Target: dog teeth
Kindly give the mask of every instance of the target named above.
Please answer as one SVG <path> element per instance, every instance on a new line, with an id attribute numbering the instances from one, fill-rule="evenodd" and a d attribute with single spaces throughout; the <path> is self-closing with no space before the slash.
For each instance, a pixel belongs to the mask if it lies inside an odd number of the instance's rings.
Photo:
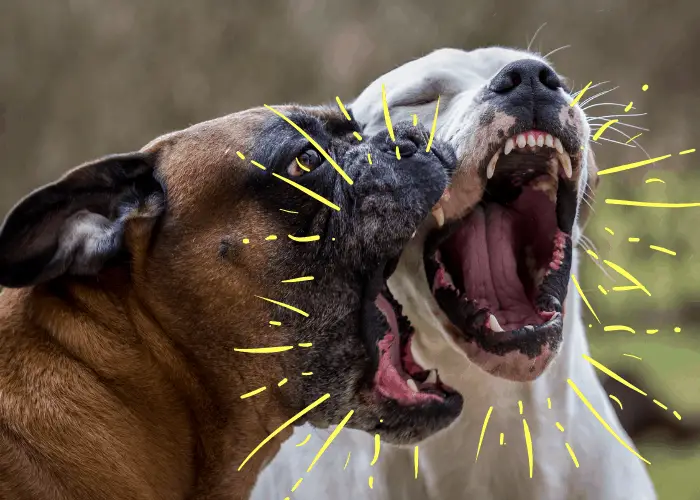
<path id="1" fill-rule="evenodd" d="M 416 236 L 417 231 L 414 231 L 411 236 L 411 240 L 412 239 Z"/>
<path id="2" fill-rule="evenodd" d="M 520 149 L 524 148 L 527 142 L 525 137 L 523 134 L 519 134 L 516 138 L 516 141 L 515 141 L 517 145 Z"/>
<path id="3" fill-rule="evenodd" d="M 440 200 L 445 202 L 449 201 L 451 196 L 448 188 L 447 187 L 444 191 L 442 196 Z"/>
<path id="4" fill-rule="evenodd" d="M 500 155 L 500 150 L 498 150 L 491 159 L 487 167 L 487 179 L 491 179 L 493 177 L 498 159 Z"/>
<path id="5" fill-rule="evenodd" d="M 544 146 L 545 138 L 543 135 L 539 135 L 537 138 L 536 143 L 538 147 L 542 147 Z"/>
<path id="6" fill-rule="evenodd" d="M 561 141 L 557 138 L 555 138 L 554 141 L 554 147 L 557 151 L 558 153 L 563 154 L 564 152 L 564 150 Z"/>
<path id="7" fill-rule="evenodd" d="M 437 383 L 437 371 L 435 370 L 430 370 L 429 374 L 424 383 L 430 384 L 434 384 L 433 385 Z"/>
<path id="8" fill-rule="evenodd" d="M 445 219 L 443 208 L 440 206 L 438 206 L 432 210 L 432 213 L 435 218 L 436 222 L 437 222 L 438 228 L 440 228 L 444 225 Z"/>
<path id="9" fill-rule="evenodd" d="M 504 148 L 504 155 L 507 155 L 513 150 L 514 146 L 514 141 L 512 138 L 508 138 L 506 142 Z"/>
<path id="10" fill-rule="evenodd" d="M 411 390 L 412 392 L 417 393 L 419 392 L 417 384 L 412 378 L 409 378 L 406 382 L 408 386 Z"/>
<path id="11" fill-rule="evenodd" d="M 528 134 L 527 138 L 527 142 L 528 146 L 532 147 L 536 146 L 536 140 L 533 134 Z"/>
<path id="12" fill-rule="evenodd" d="M 544 143 L 547 147 L 551 148 L 554 147 L 554 141 L 553 137 L 549 134 L 546 134 L 545 137 Z"/>
<path id="13" fill-rule="evenodd" d="M 568 154 L 564 153 L 557 152 L 557 157 L 566 175 L 569 180 L 571 178 L 573 173 L 572 168 L 571 159 Z"/>
<path id="14" fill-rule="evenodd" d="M 489 317 L 489 326 L 492 331 L 497 332 L 502 332 L 504 331 L 500 325 L 496 317 L 492 314 L 490 314 Z"/>

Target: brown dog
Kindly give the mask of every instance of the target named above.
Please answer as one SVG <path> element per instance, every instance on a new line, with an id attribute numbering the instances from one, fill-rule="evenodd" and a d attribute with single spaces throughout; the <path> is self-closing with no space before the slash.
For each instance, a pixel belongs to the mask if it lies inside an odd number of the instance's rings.
<path id="1" fill-rule="evenodd" d="M 426 131 L 408 124 L 395 126 L 395 141 L 386 132 L 357 141 L 357 125 L 332 109 L 288 106 L 278 116 L 265 109 L 248 110 L 158 138 L 139 152 L 108 157 L 82 166 L 26 197 L 12 210 L 0 232 L 0 286 L 7 286 L 0 301 L 0 499 L 246 499 L 258 472 L 292 430 L 284 422 L 327 427 L 349 417 L 348 426 L 382 434 L 384 440 L 408 444 L 448 426 L 461 410 L 462 398 L 435 380 L 417 386 L 408 374 L 421 371 L 405 352 L 412 330 L 384 285 L 402 249 L 444 192 L 456 158 L 446 145 L 438 142 L 426 153 Z M 286 351 L 273 354 L 240 352 L 246 349 L 287 346 Z M 282 281 L 310 276 L 314 279 L 290 284 Z M 244 399 L 240 396 L 266 386 L 265 391 Z M 288 120 L 310 134 L 310 142 Z"/>

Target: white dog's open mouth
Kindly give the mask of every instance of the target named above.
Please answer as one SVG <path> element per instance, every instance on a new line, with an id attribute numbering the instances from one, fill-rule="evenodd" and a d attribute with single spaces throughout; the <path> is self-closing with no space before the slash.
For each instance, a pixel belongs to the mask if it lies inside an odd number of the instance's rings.
<path id="1" fill-rule="evenodd" d="M 571 158 L 558 138 L 539 130 L 529 130 L 506 139 L 488 160 L 485 170 L 487 180 L 484 197 L 467 216 L 432 233 L 426 242 L 424 259 L 427 278 L 436 301 L 452 324 L 451 334 L 472 361 L 493 374 L 515 380 L 531 380 L 541 374 L 562 340 L 563 306 L 570 274 L 572 251 L 571 233 L 575 218 L 577 201 Z"/>

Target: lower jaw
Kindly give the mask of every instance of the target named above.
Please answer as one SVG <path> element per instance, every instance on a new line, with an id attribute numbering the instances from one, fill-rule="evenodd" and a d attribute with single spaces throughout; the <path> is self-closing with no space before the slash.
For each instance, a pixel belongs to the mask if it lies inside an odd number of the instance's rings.
<path id="1" fill-rule="evenodd" d="M 545 370 L 555 355 L 554 351 L 550 350 L 548 346 L 543 347 L 541 355 L 531 358 L 519 352 L 512 352 L 502 355 L 494 354 L 486 351 L 471 341 L 461 344 L 463 350 L 471 361 L 488 373 L 497 377 L 516 382 L 531 382 L 538 378 Z"/>

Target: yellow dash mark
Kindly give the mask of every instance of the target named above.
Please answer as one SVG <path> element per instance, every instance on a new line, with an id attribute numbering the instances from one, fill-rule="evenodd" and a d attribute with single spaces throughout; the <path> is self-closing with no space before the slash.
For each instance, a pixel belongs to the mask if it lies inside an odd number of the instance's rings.
<path id="1" fill-rule="evenodd" d="M 295 484 L 292 488 L 291 491 L 294 492 L 299 486 L 303 480 L 303 478 L 300 478 Z"/>
<path id="2" fill-rule="evenodd" d="M 372 162 L 371 155 L 369 152 L 367 155 L 369 164 L 372 165 Z"/>
<path id="3" fill-rule="evenodd" d="M 557 424 L 555 424 L 558 429 L 562 432 L 566 431 L 565 430 L 561 423 L 557 422 L 555 423 Z"/>
<path id="4" fill-rule="evenodd" d="M 361 135 L 357 132 L 353 132 L 354 137 L 359 141 L 362 141 L 363 139 Z"/>
<path id="5" fill-rule="evenodd" d="M 251 164 L 262 170 L 267 170 L 267 168 L 258 162 L 256 161 L 251 161 Z"/>
<path id="6" fill-rule="evenodd" d="M 347 110 L 339 97 L 340 96 L 336 96 L 336 101 L 341 111 L 349 122 L 352 120 Z"/>
<path id="7" fill-rule="evenodd" d="M 567 449 L 568 450 L 573 462 L 574 462 L 576 468 L 579 468 L 579 463 L 575 454 L 568 442 L 566 442 L 565 445 Z"/>
<path id="8" fill-rule="evenodd" d="M 417 114 L 413 114 L 413 126 L 417 126 L 418 122 L 418 116 Z"/>
<path id="9" fill-rule="evenodd" d="M 611 199 L 607 199 L 604 201 L 608 204 L 614 205 L 635 206 L 639 207 L 662 208 L 687 208 L 700 207 L 700 203 L 696 202 L 686 203 L 673 203 L 651 202 L 644 202 L 628 200 Z"/>
<path id="10" fill-rule="evenodd" d="M 238 469 L 239 472 L 249 460 L 266 444 L 290 425 L 315 408 L 330 398 L 330 394 L 327 393 L 322 396 L 285 422 L 267 436 L 264 440 L 260 442 L 241 464 Z"/>
<path id="11" fill-rule="evenodd" d="M 284 378 L 277 383 L 278 387 L 281 387 L 288 382 L 288 379 L 286 378 Z"/>
<path id="12" fill-rule="evenodd" d="M 238 352 L 266 354 L 267 353 L 275 353 L 287 351 L 293 349 L 293 346 L 278 346 L 276 347 L 250 348 L 234 348 L 234 351 Z"/>
<path id="13" fill-rule="evenodd" d="M 440 96 L 438 96 L 436 106 L 434 117 L 429 138 L 426 150 L 426 153 L 430 151 L 435 134 L 439 108 L 440 98 Z"/>
<path id="14" fill-rule="evenodd" d="M 302 376 L 309 376 L 313 375 L 313 372 L 301 372 Z"/>
<path id="15" fill-rule="evenodd" d="M 268 241 L 277 240 L 277 236 L 273 234 L 266 237 L 265 240 Z"/>
<path id="16" fill-rule="evenodd" d="M 623 356 L 630 357 L 641 361 L 642 359 L 643 358 L 634 355 L 625 353 Z"/>
<path id="17" fill-rule="evenodd" d="M 629 327 L 622 325 L 609 325 L 611 326 L 606 326 L 604 327 L 604 331 L 608 332 L 609 331 L 626 331 L 631 333 L 636 334 L 635 330 Z"/>
<path id="18" fill-rule="evenodd" d="M 345 180 L 348 184 L 352 185 L 353 181 L 323 148 L 307 133 L 286 116 L 270 106 L 264 104 L 264 106 L 283 119 L 292 126 L 313 145 Z"/>
<path id="19" fill-rule="evenodd" d="M 484 420 L 477 450 L 475 463 L 477 460 L 478 462 L 478 458 L 483 440 L 490 417 L 493 410 L 493 406 L 491 406 L 487 412 L 487 413 Z"/>
<path id="20" fill-rule="evenodd" d="M 370 464 L 370 466 L 374 466 L 378 459 L 380 451 L 380 436 L 379 434 L 375 434 L 374 439 L 374 456 Z"/>
<path id="21" fill-rule="evenodd" d="M 240 158 L 244 160 L 245 160 L 245 158 L 244 154 L 239 151 L 236 152 L 236 153 L 238 156 Z"/>
<path id="22" fill-rule="evenodd" d="M 598 172 L 598 175 L 605 175 L 618 172 L 632 169 L 637 168 L 669 158 L 673 155 L 668 154 L 663 156 L 653 158 L 637 162 L 635 162 L 605 169 Z"/>
<path id="23" fill-rule="evenodd" d="M 602 285 L 598 285 L 598 288 L 604 295 L 608 295 L 606 294 L 608 293 Z"/>
<path id="24" fill-rule="evenodd" d="M 280 211 L 281 211 L 292 214 L 297 214 L 300 212 L 283 209 L 280 209 Z"/>
<path id="25" fill-rule="evenodd" d="M 679 420 L 681 420 L 681 416 L 677 411 L 673 411 L 674 416 Z"/>
<path id="26" fill-rule="evenodd" d="M 518 401 L 519 412 L 521 416 L 523 413 L 523 406 L 522 401 Z"/>
<path id="27" fill-rule="evenodd" d="M 500 433 L 499 443 L 501 446 L 504 445 L 504 433 Z"/>
<path id="28" fill-rule="evenodd" d="M 349 452 L 343 469 L 344 471 L 347 467 L 350 459 L 351 453 L 352 452 Z"/>
<path id="29" fill-rule="evenodd" d="M 305 317 L 309 317 L 309 314 L 304 311 L 287 304 L 267 298 L 260 296 L 255 295 L 255 297 L 272 303 L 277 305 L 288 309 L 301 315 Z"/>
<path id="30" fill-rule="evenodd" d="M 419 450 L 418 446 L 414 446 L 414 477 L 416 480 L 418 476 L 419 464 Z"/>
<path id="31" fill-rule="evenodd" d="M 689 154 L 694 152 L 697 151 L 693 148 L 694 149 L 690 149 L 679 152 L 678 154 L 681 155 Z"/>
<path id="32" fill-rule="evenodd" d="M 615 396 L 611 394 L 610 393 L 609 398 L 617 403 L 621 410 L 623 409 L 623 407 L 621 401 Z"/>
<path id="33" fill-rule="evenodd" d="M 395 142 L 395 137 L 387 102 L 386 97 L 386 91 L 385 86 L 386 85 L 382 84 L 382 100 L 384 112 L 384 116 L 388 132 L 393 142 Z"/>
<path id="34" fill-rule="evenodd" d="M 396 158 L 400 160 L 401 158 L 400 151 L 398 146 L 396 146 L 395 150 Z"/>
<path id="35" fill-rule="evenodd" d="M 577 279 L 575 275 L 571 274 L 572 281 L 573 281 L 578 292 L 582 298 L 582 299 L 587 306 L 598 322 L 599 324 L 601 323 L 597 315 L 593 309 L 581 288 Z"/>
<path id="36" fill-rule="evenodd" d="M 642 135 L 644 134 L 642 133 L 640 133 L 628 139 L 625 143 L 626 144 L 630 143 L 631 142 L 636 139 Z"/>
<path id="37" fill-rule="evenodd" d="M 605 227 L 605 229 L 609 234 L 614 235 L 614 234 L 613 230 L 608 227 Z"/>
<path id="38" fill-rule="evenodd" d="M 373 476 L 369 476 L 368 482 L 370 490 L 371 489 L 373 489 Z"/>
<path id="39" fill-rule="evenodd" d="M 679 327 L 675 327 L 674 330 L 675 333 L 679 333 L 681 332 L 681 328 Z"/>
<path id="40" fill-rule="evenodd" d="M 355 410 L 351 410 L 337 426 L 324 443 L 318 452 L 310 465 L 307 470 L 307 472 L 311 472 L 312 469 L 317 462 L 321 457 L 326 450 L 341 431 L 353 415 L 354 411 Z"/>
<path id="41" fill-rule="evenodd" d="M 639 289 L 639 287 L 635 286 L 617 286 L 612 288 L 615 291 L 627 291 Z"/>
<path id="42" fill-rule="evenodd" d="M 585 354 L 583 354 L 582 357 L 591 364 L 598 369 L 610 377 L 621 383 L 631 389 L 643 395 L 643 396 L 647 396 L 647 393 L 627 381 L 616 373 L 609 369 L 605 366 L 591 358 Z"/>
<path id="43" fill-rule="evenodd" d="M 268 322 L 270 323 L 269 324 L 273 326 L 281 326 L 281 322 L 272 320 Z"/>
<path id="44" fill-rule="evenodd" d="M 628 241 L 631 242 L 639 242 L 640 240 L 640 238 L 636 237 L 632 237 L 628 238 Z"/>
<path id="45" fill-rule="evenodd" d="M 340 211 L 340 207 L 331 202 L 322 196 L 305 187 L 300 185 L 293 181 L 276 173 L 272 173 L 272 175 L 291 185 L 320 202 L 331 208 L 335 210 Z"/>
<path id="46" fill-rule="evenodd" d="M 668 410 L 668 407 L 657 400 L 655 399 L 653 399 L 653 402 L 663 409 L 666 410 Z"/>
<path id="47" fill-rule="evenodd" d="M 597 141 L 605 130 L 610 126 L 619 121 L 618 119 L 613 119 L 608 121 L 598 129 L 596 133 L 594 135 L 592 140 Z"/>
<path id="48" fill-rule="evenodd" d="M 664 183 L 666 182 L 659 178 L 650 178 L 645 181 L 645 183 L 649 184 L 650 183 L 656 183 L 656 182 L 666 184 Z"/>
<path id="49" fill-rule="evenodd" d="M 627 112 L 631 109 L 633 105 L 633 101 L 629 101 L 631 102 L 625 107 L 624 111 Z"/>
<path id="50" fill-rule="evenodd" d="M 593 251 L 589 249 L 588 248 L 587 252 L 590 256 L 597 260 L 599 259 L 598 255 Z"/>
<path id="51" fill-rule="evenodd" d="M 614 431 L 593 407 L 576 385 L 571 379 L 567 379 L 567 381 L 577 395 L 589 410 L 598 420 L 604 427 L 610 433 L 626 448 L 637 457 L 649 465 L 651 465 L 651 463 L 640 455 L 626 443 Z"/>
<path id="52" fill-rule="evenodd" d="M 604 263 L 636 285 L 636 287 L 630 289 L 640 289 L 645 292 L 649 297 L 651 294 L 645 286 L 643 285 L 627 271 L 621 267 L 609 261 L 605 260 L 604 259 Z M 622 287 L 613 287 L 613 290 L 618 290 Z"/>
<path id="53" fill-rule="evenodd" d="M 250 242 L 251 241 L 247 238 L 244 238 L 242 241 L 243 244 L 249 244 Z"/>
<path id="54" fill-rule="evenodd" d="M 306 172 L 310 172 L 311 170 L 300 162 L 299 157 L 295 158 L 297 164 L 302 170 Z"/>
<path id="55" fill-rule="evenodd" d="M 298 242 L 310 242 L 317 241 L 320 239 L 320 235 L 315 235 L 303 237 L 297 237 L 290 234 L 287 236 L 292 240 Z"/>
<path id="56" fill-rule="evenodd" d="M 676 252 L 665 248 L 653 245 L 649 245 L 651 249 L 674 256 L 676 255 Z"/>
<path id="57" fill-rule="evenodd" d="M 657 329 L 650 329 L 645 331 L 647 332 L 645 333 L 649 334 L 653 334 L 658 333 L 659 330 Z"/>
<path id="58" fill-rule="evenodd" d="M 592 84 L 592 80 L 580 91 L 571 103 L 570 106 L 573 107 L 579 102 L 581 98 Z"/>
<path id="59" fill-rule="evenodd" d="M 266 390 L 266 386 L 264 386 L 244 394 L 240 396 L 241 399 L 245 399 L 256 395 Z"/>
<path id="60" fill-rule="evenodd" d="M 644 91 L 647 91 L 649 87 L 648 84 L 644 84 L 642 87 L 643 92 Z"/>
<path id="61" fill-rule="evenodd" d="M 294 283 L 299 282 L 310 281 L 314 280 L 314 276 L 302 276 L 304 277 L 300 277 L 281 281 L 281 283 Z"/>
<path id="62" fill-rule="evenodd" d="M 312 343 L 310 342 L 306 342 L 308 343 L 298 343 L 299 347 L 307 348 L 312 346 Z"/>
<path id="63" fill-rule="evenodd" d="M 551 402 L 551 398 L 547 398 L 548 409 L 551 409 L 552 407 Z"/>
<path id="64" fill-rule="evenodd" d="M 523 425 L 526 444 L 528 455 L 529 470 L 530 478 L 534 477 L 533 476 L 533 463 L 532 442 L 531 437 L 528 425 L 525 418 L 523 420 Z"/>

